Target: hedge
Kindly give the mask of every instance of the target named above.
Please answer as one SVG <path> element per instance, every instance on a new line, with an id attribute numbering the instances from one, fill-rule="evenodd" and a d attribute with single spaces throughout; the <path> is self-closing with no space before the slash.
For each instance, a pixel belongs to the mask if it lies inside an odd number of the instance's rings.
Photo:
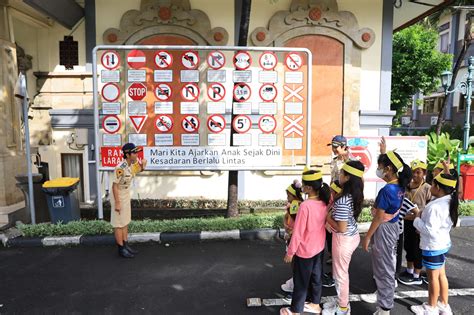
<path id="1" fill-rule="evenodd" d="M 188 232 L 238 230 L 246 230 L 268 228 L 276 229 L 283 227 L 283 217 L 284 213 L 283 210 L 278 212 L 265 212 L 258 214 L 248 214 L 235 218 L 225 218 L 221 217 L 209 218 L 191 218 L 171 220 L 151 220 L 147 219 L 138 221 L 132 221 L 128 228 L 131 233 L 156 232 Z M 60 223 L 56 224 L 42 223 L 34 225 L 26 224 L 19 224 L 17 227 L 25 237 L 39 237 L 69 235 L 96 235 L 109 234 L 114 233 L 109 222 L 101 220 L 80 221 L 75 221 L 64 224 Z M 474 216 L 474 203 L 460 203 L 459 212 L 461 216 Z M 358 219 L 359 222 L 371 222 L 370 208 L 364 208 Z"/>

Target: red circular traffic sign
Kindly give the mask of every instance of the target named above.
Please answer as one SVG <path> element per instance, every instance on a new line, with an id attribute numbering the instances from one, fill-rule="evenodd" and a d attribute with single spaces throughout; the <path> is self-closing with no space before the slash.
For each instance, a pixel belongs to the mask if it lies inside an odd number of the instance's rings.
<path id="1" fill-rule="evenodd" d="M 161 101 L 166 101 L 170 99 L 172 95 L 172 91 L 171 86 L 166 83 L 160 83 L 155 86 L 155 88 L 154 93 L 156 98 Z"/>
<path id="2" fill-rule="evenodd" d="M 115 51 L 105 51 L 102 55 L 101 59 L 101 63 L 105 68 L 109 70 L 113 70 L 117 68 L 120 64 L 120 55 Z"/>
<path id="3" fill-rule="evenodd" d="M 184 53 L 183 53 L 181 58 L 181 62 L 184 67 L 188 69 L 195 69 L 198 67 L 200 60 L 198 53 L 194 51 L 188 51 Z"/>
<path id="4" fill-rule="evenodd" d="M 171 54 L 169 52 L 165 51 L 158 51 L 155 55 L 154 57 L 154 61 L 156 66 L 163 69 L 171 67 L 171 66 L 173 62 L 173 58 Z"/>
<path id="5" fill-rule="evenodd" d="M 235 101 L 240 102 L 244 102 L 248 100 L 250 98 L 251 94 L 251 89 L 249 85 L 245 83 L 236 83 L 233 90 L 233 97 Z"/>
<path id="6" fill-rule="evenodd" d="M 146 57 L 144 52 L 140 50 L 133 50 L 128 53 L 127 58 L 127 63 L 131 68 L 136 69 L 142 68 L 146 63 Z"/>
<path id="7" fill-rule="evenodd" d="M 270 102 L 274 101 L 277 95 L 277 89 L 274 84 L 267 83 L 262 85 L 259 91 L 260 98 L 264 101 L 266 102 Z"/>
<path id="8" fill-rule="evenodd" d="M 119 118 L 115 115 L 109 115 L 105 116 L 102 122 L 102 127 L 105 132 L 109 134 L 114 134 L 118 132 L 121 128 L 122 124 Z"/>
<path id="9" fill-rule="evenodd" d="M 300 54 L 292 52 L 287 55 L 285 59 L 285 64 L 288 69 L 292 71 L 296 71 L 300 69 L 303 64 L 303 60 Z"/>
<path id="10" fill-rule="evenodd" d="M 188 133 L 194 133 L 198 132 L 199 126 L 200 126 L 200 122 L 198 118 L 196 116 L 190 115 L 186 115 L 188 116 L 183 117 L 181 124 L 184 131 Z"/>
<path id="11" fill-rule="evenodd" d="M 170 132 L 173 127 L 174 123 L 172 117 L 168 115 L 157 115 L 155 119 L 155 126 L 158 132 L 163 133 L 165 133 Z"/>
<path id="12" fill-rule="evenodd" d="M 222 84 L 218 83 L 213 83 L 208 86 L 208 88 L 207 93 L 209 98 L 213 101 L 219 101 L 223 99 L 225 97 L 226 93 L 225 87 Z"/>
<path id="13" fill-rule="evenodd" d="M 245 70 L 249 68 L 252 62 L 252 59 L 249 53 L 244 51 L 239 51 L 241 52 L 237 52 L 234 56 L 234 63 L 235 67 L 239 70 Z"/>
<path id="14" fill-rule="evenodd" d="M 225 117 L 219 114 L 215 114 L 210 116 L 209 117 L 207 121 L 207 126 L 210 132 L 215 133 L 220 133 L 225 129 L 226 123 Z"/>
<path id="15" fill-rule="evenodd" d="M 236 132 L 240 133 L 244 133 L 248 132 L 251 128 L 252 124 L 250 117 L 246 115 L 239 115 L 235 117 L 232 123 L 233 128 Z"/>
<path id="16" fill-rule="evenodd" d="M 198 85 L 193 83 L 189 83 L 185 85 L 184 85 L 182 89 L 181 90 L 181 96 L 187 101 L 194 101 L 198 99 L 200 92 Z"/>
<path id="17" fill-rule="evenodd" d="M 224 54 L 220 51 L 212 51 L 214 52 L 210 52 L 207 57 L 207 62 L 209 66 L 211 68 L 216 70 L 221 68 L 225 65 L 226 59 Z"/>
<path id="18" fill-rule="evenodd" d="M 259 120 L 258 125 L 260 130 L 264 133 L 272 133 L 276 129 L 277 123 L 275 117 L 271 115 L 263 115 Z"/>
<path id="19" fill-rule="evenodd" d="M 117 100 L 119 98 L 120 94 L 120 89 L 118 85 L 114 83 L 108 83 L 104 85 L 101 91 L 102 98 L 109 102 L 113 102 Z"/>
<path id="20" fill-rule="evenodd" d="M 265 70 L 273 70 L 276 66 L 278 62 L 278 59 L 275 53 L 271 52 L 266 52 L 262 53 L 259 59 L 259 63 L 261 68 Z"/>
<path id="21" fill-rule="evenodd" d="M 146 97 L 147 91 L 147 87 L 142 83 L 134 82 L 136 83 L 131 84 L 129 88 L 128 89 L 128 96 L 135 101 L 139 101 Z"/>

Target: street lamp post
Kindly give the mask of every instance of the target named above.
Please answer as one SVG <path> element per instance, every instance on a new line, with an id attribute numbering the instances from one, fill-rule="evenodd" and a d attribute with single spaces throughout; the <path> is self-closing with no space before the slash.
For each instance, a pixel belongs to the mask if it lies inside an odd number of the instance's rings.
<path id="1" fill-rule="evenodd" d="M 443 87 L 445 91 L 445 95 L 459 91 L 463 94 L 466 100 L 465 102 L 466 106 L 465 111 L 466 112 L 465 119 L 464 129 L 463 146 L 463 150 L 466 154 L 468 149 L 469 144 L 470 122 L 470 117 L 471 99 L 473 91 L 473 85 L 474 63 L 474 56 L 470 56 L 468 62 L 468 71 L 466 81 L 461 82 L 452 90 L 448 90 L 451 85 L 452 77 L 452 73 L 448 71 L 443 72 L 441 75 L 441 79 Z"/>

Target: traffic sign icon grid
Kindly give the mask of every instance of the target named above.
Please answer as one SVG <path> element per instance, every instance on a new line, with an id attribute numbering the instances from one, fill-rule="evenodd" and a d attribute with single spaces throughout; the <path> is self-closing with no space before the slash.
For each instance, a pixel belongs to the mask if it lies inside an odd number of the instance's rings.
<path id="1" fill-rule="evenodd" d="M 182 98 L 188 101 L 193 101 L 197 100 L 200 94 L 200 92 L 199 88 L 196 84 L 192 83 L 187 83 L 189 84 L 184 85 L 182 89 L 181 90 L 181 94 Z"/>
<path id="2" fill-rule="evenodd" d="M 186 116 L 182 119 L 182 127 L 185 132 L 190 133 L 194 133 L 198 132 L 200 124 L 200 123 L 199 119 L 196 116 L 190 115 Z"/>
<path id="3" fill-rule="evenodd" d="M 224 54 L 220 51 L 214 51 L 209 53 L 207 59 L 208 66 L 215 70 L 220 69 L 225 65 L 226 59 Z"/>
<path id="4" fill-rule="evenodd" d="M 210 132 L 211 131 L 213 133 L 220 133 L 225 129 L 226 125 L 226 122 L 225 117 L 219 114 L 214 114 L 209 117 L 207 121 L 207 125 Z"/>
<path id="5" fill-rule="evenodd" d="M 106 51 L 102 54 L 101 59 L 101 63 L 105 68 L 109 70 L 113 70 L 119 67 L 120 65 L 121 60 L 120 59 L 120 55 L 115 51 Z"/>
<path id="6" fill-rule="evenodd" d="M 108 115 L 103 118 L 102 124 L 102 128 L 106 133 L 110 134 L 114 134 L 118 132 L 121 128 L 122 124 L 120 119 L 115 115 Z"/>
<path id="7" fill-rule="evenodd" d="M 235 117 L 232 123 L 233 128 L 236 132 L 240 133 L 244 133 L 248 132 L 251 128 L 252 124 L 251 118 L 249 116 L 245 115 L 239 115 Z"/>
<path id="8" fill-rule="evenodd" d="M 161 101 L 166 101 L 170 99 L 172 95 L 172 91 L 171 86 L 165 83 L 159 83 L 161 84 L 157 84 L 155 87 L 154 93 L 156 98 Z"/>
<path id="9" fill-rule="evenodd" d="M 222 84 L 218 83 L 213 83 L 209 85 L 208 90 L 208 97 L 213 101 L 219 101 L 223 99 L 225 97 L 226 93 L 225 87 Z"/>
<path id="10" fill-rule="evenodd" d="M 155 64 L 158 68 L 165 69 L 171 67 L 171 66 L 173 62 L 173 57 L 169 52 L 165 51 L 159 51 L 155 54 L 154 59 Z"/>
<path id="11" fill-rule="evenodd" d="M 199 55 L 197 52 L 193 51 L 188 51 L 184 53 L 183 53 L 181 58 L 181 62 L 184 67 L 188 69 L 195 69 L 198 67 L 200 60 Z"/>
<path id="12" fill-rule="evenodd" d="M 171 116 L 167 115 L 157 115 L 155 119 L 155 126 L 158 132 L 162 133 L 166 133 L 171 131 L 173 127 L 174 124 L 173 119 Z"/>

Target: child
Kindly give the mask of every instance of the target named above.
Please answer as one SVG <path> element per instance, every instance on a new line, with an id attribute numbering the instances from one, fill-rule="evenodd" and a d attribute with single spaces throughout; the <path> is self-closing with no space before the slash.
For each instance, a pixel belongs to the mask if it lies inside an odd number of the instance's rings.
<path id="1" fill-rule="evenodd" d="M 364 186 L 363 180 L 364 168 L 363 164 L 358 161 L 349 161 L 343 165 L 339 175 L 339 182 L 342 187 L 342 191 L 335 201 L 331 211 L 327 214 L 327 222 L 331 226 L 333 235 L 332 241 L 333 257 L 333 273 L 336 284 L 336 289 L 338 296 L 337 303 L 328 302 L 324 306 L 323 314 L 331 314 L 343 315 L 350 314 L 349 301 L 349 266 L 352 255 L 360 242 L 360 237 L 356 221 L 362 210 L 362 205 L 364 198 L 363 192 Z"/>
<path id="2" fill-rule="evenodd" d="M 458 208 L 459 202 L 457 188 L 457 178 L 450 174 L 440 173 L 434 179 L 431 188 L 431 193 L 434 198 L 426 207 L 424 211 L 416 211 L 416 217 L 413 224 L 420 234 L 420 246 L 422 250 L 422 261 L 427 271 L 429 283 L 429 290 L 428 303 L 411 306 L 411 310 L 416 314 L 438 314 L 449 315 L 453 314 L 448 302 L 448 294 L 449 284 L 446 276 L 445 265 L 446 255 L 451 246 L 450 233 L 451 228 L 456 225 L 458 217 Z M 440 296 L 441 298 L 440 302 L 437 301 Z"/>
<path id="3" fill-rule="evenodd" d="M 405 271 L 398 276 L 398 281 L 406 285 L 421 285 L 422 281 L 420 275 L 422 267 L 421 254 L 421 250 L 419 246 L 420 238 L 413 225 L 413 221 L 415 217 L 413 214 L 408 214 L 404 219 L 404 248 L 406 252 L 407 267 Z M 413 160 L 411 166 L 413 176 L 406 193 L 406 197 L 413 203 L 415 204 L 420 211 L 424 211 L 426 204 L 431 200 L 431 195 L 430 190 L 431 186 L 425 182 L 425 178 L 427 167 L 426 163 L 417 160 Z"/>
<path id="4" fill-rule="evenodd" d="M 399 235 L 399 210 L 403 203 L 405 190 L 411 179 L 411 171 L 408 165 L 405 164 L 399 154 L 393 151 L 389 151 L 379 156 L 378 161 L 378 168 L 376 172 L 377 176 L 382 179 L 387 183 L 379 192 L 376 198 L 375 204 L 372 210 L 373 219 L 367 234 L 362 243 L 363 247 L 367 252 L 371 241 L 372 243 L 372 249 L 371 253 L 373 273 L 377 288 L 377 300 L 378 306 L 374 315 L 388 315 L 394 304 L 394 290 L 396 267 L 396 248 Z"/>
<path id="5" fill-rule="evenodd" d="M 303 185 L 301 190 L 309 197 L 300 206 L 296 220 L 287 254 L 284 258 L 285 263 L 294 263 L 293 271 L 294 289 L 290 308 L 282 308 L 279 314 L 287 315 L 303 313 L 307 296 L 308 290 L 311 292 L 310 301 L 306 306 L 307 311 L 311 310 L 312 313 L 321 313 L 320 303 L 322 291 L 322 257 L 324 249 L 325 237 L 325 225 L 327 209 L 330 199 L 330 193 L 329 186 L 322 181 L 322 175 L 321 171 L 307 170 L 303 173 L 302 181 Z"/>
<path id="6" fill-rule="evenodd" d="M 298 210 L 300 205 L 303 200 L 301 193 L 301 183 L 296 179 L 286 190 L 288 204 L 286 208 L 286 212 L 284 218 L 285 238 L 287 246 L 289 246 Z M 294 286 L 293 282 L 293 278 L 291 278 L 281 285 L 282 290 L 289 293 L 293 292 L 293 288 Z"/>

